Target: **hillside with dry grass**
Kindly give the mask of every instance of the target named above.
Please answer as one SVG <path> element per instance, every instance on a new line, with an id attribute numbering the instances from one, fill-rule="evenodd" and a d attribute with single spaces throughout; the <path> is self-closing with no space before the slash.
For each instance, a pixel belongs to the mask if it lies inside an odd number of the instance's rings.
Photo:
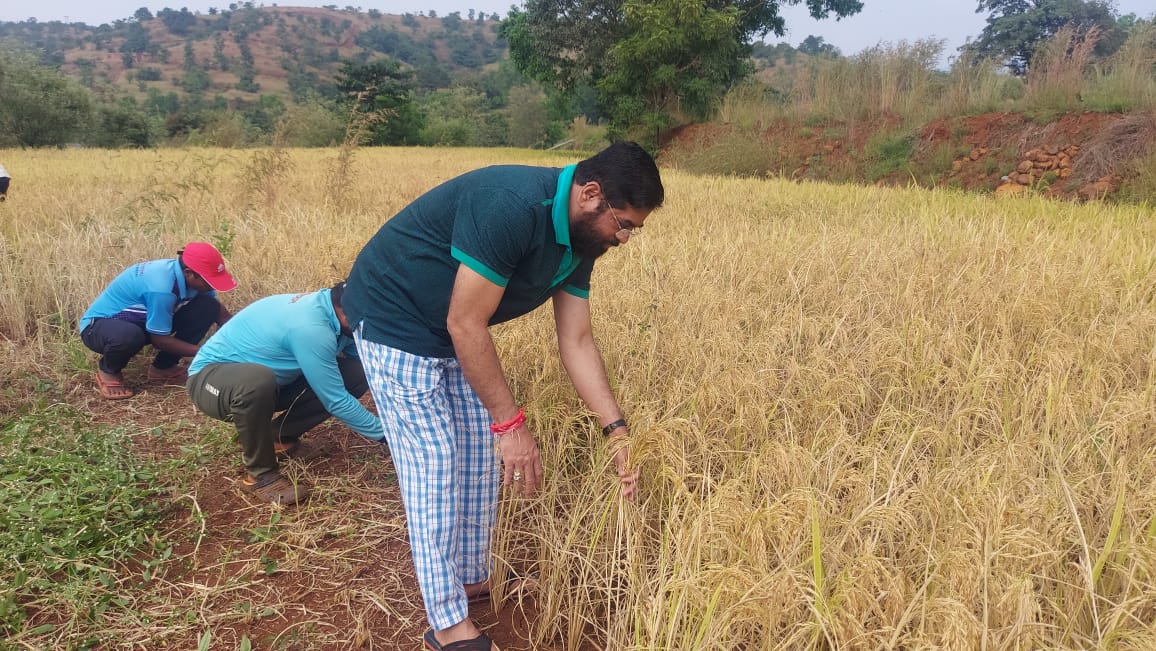
<path id="1" fill-rule="evenodd" d="M 183 96 L 193 92 L 232 101 L 254 102 L 262 93 L 290 98 L 319 85 L 331 85 L 343 59 L 361 60 L 385 56 L 425 70 L 432 87 L 447 85 L 451 76 L 464 70 L 477 70 L 500 59 L 504 47 L 497 43 L 497 18 L 486 14 L 466 18 L 458 13 L 439 18 L 324 8 L 276 6 L 255 8 L 247 6 L 205 15 L 165 9 L 153 16 L 126 19 L 95 27 L 79 23 L 3 23 L 0 36 L 39 47 L 64 72 L 89 86 L 144 99 L 150 91 Z"/>
<path id="2" fill-rule="evenodd" d="M 557 357 L 548 309 L 494 330 L 510 384 L 539 434 L 548 479 L 533 500 L 504 496 L 494 562 L 538 574 L 539 590 L 526 600 L 501 595 L 472 612 L 505 649 L 1147 649 L 1156 647 L 1156 457 L 1153 446 L 1156 327 L 1155 226 L 1145 206 L 1053 202 L 1037 195 L 978 196 L 949 189 L 900 189 L 693 174 L 663 166 L 668 199 L 638 236 L 598 263 L 591 293 L 596 335 L 632 429 L 632 459 L 644 473 L 639 501 L 621 501 L 602 438 L 575 395 Z M 234 487 L 243 472 L 229 427 L 198 415 L 180 388 L 148 384 L 129 368 L 142 393 L 117 405 L 96 399 L 93 359 L 76 337 L 74 321 L 112 275 L 133 261 L 170 255 L 189 238 L 216 242 L 241 284 L 224 298 L 234 310 L 263 295 L 323 287 L 344 275 L 360 247 L 389 215 L 436 183 L 466 169 L 499 162 L 562 165 L 574 155 L 497 149 L 360 149 L 342 162 L 327 150 L 250 151 L 207 149 L 147 151 L 5 150 L 4 164 L 23 171 L 19 190 L 0 206 L 0 409 L 4 415 L 0 515 L 16 525 L 0 528 L 0 628 L 17 648 L 412 648 L 424 629 L 388 455 L 334 424 L 305 438 L 312 450 L 287 468 L 318 488 L 318 498 L 296 511 L 252 503 Z M 67 517 L 93 501 L 60 499 L 78 486 L 148 487 L 153 524 L 113 527 L 114 541 L 84 556 L 64 543 L 89 537 L 50 535 L 114 522 L 110 508 L 75 524 Z M 71 472 L 78 481 L 54 483 L 41 461 L 67 462 L 77 440 L 87 441 L 81 469 L 107 454 L 97 440 L 131 452 L 136 465 L 113 473 Z"/>

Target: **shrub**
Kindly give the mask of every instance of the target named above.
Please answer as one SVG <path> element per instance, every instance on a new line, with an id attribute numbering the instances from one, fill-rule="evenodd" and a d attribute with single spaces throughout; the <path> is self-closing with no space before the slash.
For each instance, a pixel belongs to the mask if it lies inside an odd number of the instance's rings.
<path id="1" fill-rule="evenodd" d="M 1094 50 L 1100 36 L 1100 30 L 1094 27 L 1082 33 L 1070 26 L 1063 28 L 1039 50 L 1033 58 L 1027 81 L 1025 98 L 1040 114 L 1055 114 L 1080 109 L 1081 91 L 1085 89 L 1086 75 L 1090 68 Z"/>
<path id="2" fill-rule="evenodd" d="M 1092 110 L 1107 112 L 1121 112 L 1145 108 L 1156 108 L 1156 78 L 1152 75 L 1156 67 L 1156 24 L 1144 23 L 1137 26 L 1124 44 L 1102 68 L 1098 69 L 1090 87 L 1083 95 L 1085 105 Z"/>
<path id="3" fill-rule="evenodd" d="M 159 68 L 153 67 L 145 67 L 136 72 L 136 79 L 139 81 L 161 81 L 163 78 L 162 72 Z"/>
<path id="4" fill-rule="evenodd" d="M 1144 157 L 1137 159 L 1131 164 L 1118 192 L 1116 198 L 1125 201 L 1156 205 L 1156 151 L 1152 151 Z"/>
<path id="5" fill-rule="evenodd" d="M 803 161 L 797 156 L 791 157 L 789 153 L 760 138 L 753 138 L 743 130 L 729 130 L 723 133 L 709 134 L 702 138 L 677 142 L 664 153 L 663 159 L 666 164 L 689 172 L 701 174 L 730 175 L 742 177 L 759 177 L 781 173 L 800 166 Z M 791 158 L 795 163 L 786 163 Z"/>
<path id="6" fill-rule="evenodd" d="M 320 103 L 306 103 L 288 106 L 278 125 L 278 132 L 285 146 L 296 147 L 324 147 L 333 146 L 343 141 L 345 130 L 344 118 Z"/>
<path id="7" fill-rule="evenodd" d="M 915 135 L 909 132 L 902 133 L 880 133 L 871 137 L 867 142 L 864 149 L 864 154 L 867 160 L 867 164 L 865 172 L 868 180 L 873 182 L 888 176 L 908 166 L 915 144 Z"/>

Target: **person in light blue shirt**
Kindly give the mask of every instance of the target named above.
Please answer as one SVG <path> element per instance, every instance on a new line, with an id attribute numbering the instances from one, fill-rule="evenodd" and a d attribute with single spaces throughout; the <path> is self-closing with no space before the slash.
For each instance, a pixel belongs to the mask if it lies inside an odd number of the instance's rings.
<path id="1" fill-rule="evenodd" d="M 242 489 L 268 502 L 296 503 L 306 498 L 309 489 L 300 483 L 293 484 L 279 472 L 278 454 L 293 454 L 303 434 L 333 416 L 366 439 L 384 443 L 384 434 L 379 420 L 357 400 L 369 389 L 340 301 L 346 285 L 342 282 L 331 288 L 303 294 L 283 294 L 263 298 L 242 309 L 203 346 L 189 365 L 188 393 L 199 410 L 211 417 L 236 424 L 248 476 L 241 482 Z"/>
<path id="2" fill-rule="evenodd" d="M 215 294 L 236 288 L 237 282 L 227 270 L 220 252 L 211 243 L 190 242 L 172 259 L 151 260 L 133 265 L 117 276 L 95 300 L 81 318 L 78 325 L 81 339 L 86 346 L 101 356 L 95 378 L 99 392 L 105 399 L 123 399 L 132 397 L 136 393 L 125 384 L 122 369 L 147 345 L 152 345 L 158 352 L 147 372 L 148 380 L 184 383 L 187 373 L 179 364 L 183 357 L 192 357 L 199 349 L 199 343 L 214 324 L 221 326 L 232 316 Z"/>

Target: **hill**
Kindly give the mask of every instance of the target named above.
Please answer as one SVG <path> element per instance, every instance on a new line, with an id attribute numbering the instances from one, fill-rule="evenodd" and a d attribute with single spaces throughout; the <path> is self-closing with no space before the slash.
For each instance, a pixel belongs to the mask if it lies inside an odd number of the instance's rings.
<path id="1" fill-rule="evenodd" d="M 498 16 L 453 13 L 439 18 L 331 8 L 255 7 L 247 3 L 239 8 L 200 14 L 166 8 L 153 15 L 144 8 L 133 17 L 98 26 L 74 23 L 28 21 L 0 23 L 0 36 L 39 50 L 41 61 L 54 65 L 89 88 L 143 98 L 158 94 L 176 93 L 182 97 L 202 95 L 232 103 L 256 102 L 263 93 L 300 99 L 311 94 L 330 96 L 337 94 L 332 83 L 343 59 L 363 62 L 386 55 L 401 62 L 414 72 L 416 85 L 423 88 L 447 87 L 454 76 L 492 66 L 504 56 L 505 46 L 497 37 Z"/>

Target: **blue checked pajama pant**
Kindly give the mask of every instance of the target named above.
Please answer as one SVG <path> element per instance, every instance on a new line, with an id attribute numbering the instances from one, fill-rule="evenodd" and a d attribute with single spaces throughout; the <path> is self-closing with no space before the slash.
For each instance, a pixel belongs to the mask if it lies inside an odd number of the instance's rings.
<path id="1" fill-rule="evenodd" d="M 495 521 L 499 476 L 494 437 L 489 430 L 490 416 L 454 358 L 421 357 L 363 339 L 357 331 L 355 341 L 388 443 L 402 493 L 415 568 L 430 626 L 436 630 L 446 629 L 468 618 L 468 602 L 463 585 L 485 581 L 490 574 L 490 544 Z"/>

